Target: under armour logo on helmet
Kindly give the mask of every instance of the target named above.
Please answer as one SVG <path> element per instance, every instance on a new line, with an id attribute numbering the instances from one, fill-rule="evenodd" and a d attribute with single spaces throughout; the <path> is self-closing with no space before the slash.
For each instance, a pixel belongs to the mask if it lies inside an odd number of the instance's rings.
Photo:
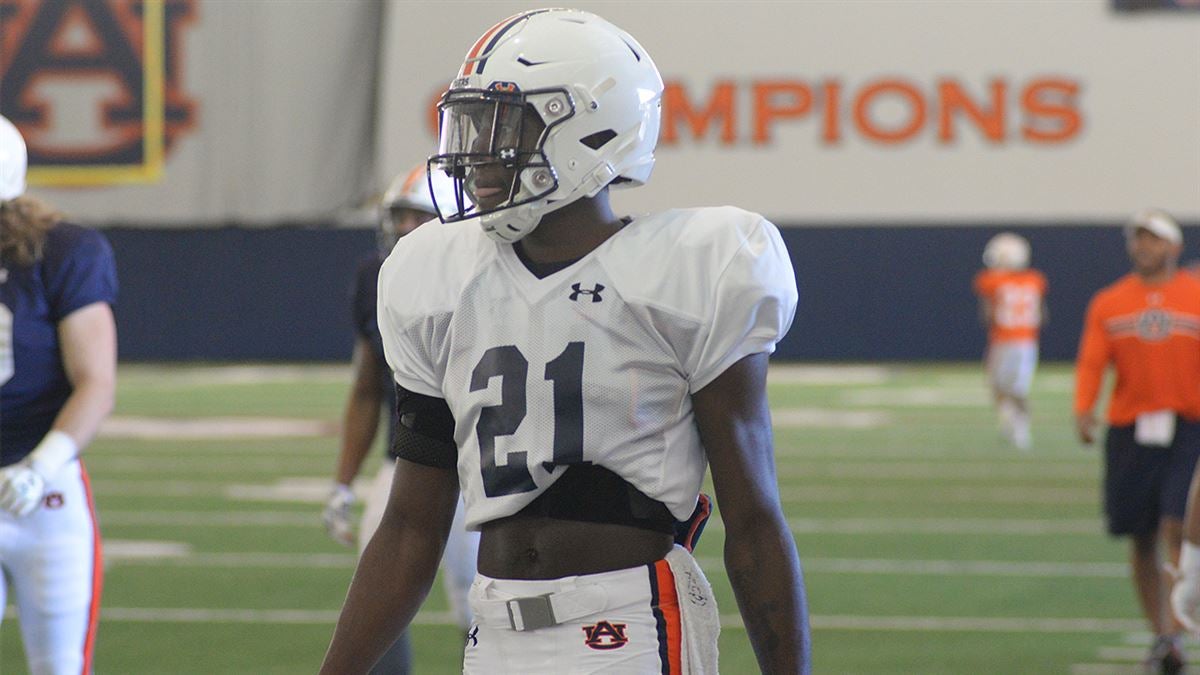
<path id="1" fill-rule="evenodd" d="M 570 300 L 578 302 L 580 295 L 586 295 L 591 296 L 591 301 L 594 303 L 602 302 L 602 298 L 600 292 L 604 290 L 605 286 L 597 283 L 593 289 L 587 289 L 581 288 L 581 283 L 575 283 L 570 287 L 574 290 L 570 295 Z"/>

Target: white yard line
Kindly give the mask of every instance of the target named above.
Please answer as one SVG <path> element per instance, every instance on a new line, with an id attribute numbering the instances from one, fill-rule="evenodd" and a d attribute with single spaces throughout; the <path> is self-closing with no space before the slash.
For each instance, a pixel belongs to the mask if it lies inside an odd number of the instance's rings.
<path id="1" fill-rule="evenodd" d="M 937 480 L 970 480 L 977 479 L 993 481 L 1003 479 L 1034 480 L 1077 480 L 1091 486 L 1096 485 L 1099 478 L 1098 463 L 1057 463 L 1035 462 L 1013 463 L 991 463 L 982 461 L 934 462 L 906 461 L 900 462 L 790 462 L 778 468 L 780 475 L 821 477 L 932 481 Z"/>
<path id="2" fill-rule="evenodd" d="M 1146 671 L 1140 664 L 1118 663 L 1081 663 L 1077 664 L 1072 664 L 1069 671 L 1070 675 L 1145 675 Z"/>
<path id="3" fill-rule="evenodd" d="M 795 407 L 773 409 L 770 417 L 775 428 L 825 428 L 848 429 L 869 429 L 880 428 L 894 423 L 893 415 L 885 411 L 869 410 L 853 410 L 822 408 Z"/>
<path id="4" fill-rule="evenodd" d="M 311 513 L 282 511 L 225 512 L 165 511 L 133 511 L 100 509 L 99 514 L 101 529 L 108 525 L 125 526 L 185 526 L 250 527 L 272 526 L 279 527 L 301 527 L 312 528 L 321 527 L 320 514 L 315 511 Z"/>
<path id="5" fill-rule="evenodd" d="M 814 615 L 811 622 L 814 629 L 822 630 L 845 630 L 921 632 L 1053 633 L 1116 633 L 1144 629 L 1144 621 L 1139 619 L 1069 618 L 1011 617 L 944 617 L 898 616 L 887 617 L 871 616 L 842 616 Z M 731 627 L 733 619 L 737 618 L 740 625 L 740 616 L 722 615 L 722 627 Z"/>
<path id="6" fill-rule="evenodd" d="M 1015 617 L 1011 618 L 974 617 L 813 615 L 810 622 L 815 630 L 918 632 L 1053 633 L 1095 633 L 1124 632 L 1140 629 L 1142 621 L 1134 619 L 1066 618 Z M 205 623 L 333 625 L 337 619 L 339 610 L 229 609 L 203 608 L 150 608 L 102 607 L 100 621 L 144 623 Z M 456 626 L 453 614 L 442 611 L 422 611 L 415 617 L 414 623 L 420 625 Z M 738 614 L 722 614 L 721 619 L 722 628 L 739 629 L 743 626 Z M 15 608 L 10 606 L 5 613 L 6 618 L 15 618 Z"/>
<path id="7" fill-rule="evenodd" d="M 182 440 L 236 438 L 271 438 L 336 436 L 338 432 L 337 424 L 326 420 L 262 417 L 190 417 L 186 418 L 115 416 L 107 419 L 100 428 L 99 435 L 105 438 L 121 438 L 165 440 Z"/>
<path id="8" fill-rule="evenodd" d="M 1130 574 L 1126 563 L 970 560 L 923 560 L 803 558 L 802 562 L 805 572 L 856 574 L 930 575 L 937 576 L 997 576 L 1031 578 L 1059 577 L 1064 578 L 1125 578 Z M 721 561 L 714 559 L 715 566 L 722 566 Z"/>
<path id="9" fill-rule="evenodd" d="M 1094 519 L 989 519 L 979 518 L 907 519 L 871 518 L 789 519 L 789 524 L 793 532 L 806 534 L 819 533 L 861 534 L 967 534 L 988 536 L 1003 535 L 1021 535 L 1104 534 L 1103 525 L 1098 517 Z M 718 521 L 709 525 L 720 525 Z"/>
<path id="10" fill-rule="evenodd" d="M 276 553 L 188 553 L 178 556 L 167 556 L 155 558 L 111 556 L 105 551 L 105 565 L 132 566 L 157 566 L 211 568 L 268 568 L 291 569 L 338 569 L 353 570 L 357 562 L 357 556 L 352 554 L 308 553 L 298 554 Z"/>
<path id="11" fill-rule="evenodd" d="M 806 558 L 801 562 L 808 573 L 877 575 L 882 574 L 926 576 L 1000 576 L 1030 578 L 1060 577 L 1065 578 L 1124 578 L 1129 574 L 1126 563 L 971 560 L 920 560 Z M 351 568 L 356 564 L 357 556 L 350 553 L 194 553 L 184 544 L 177 542 L 139 542 L 122 540 L 105 545 L 105 560 L 111 564 L 146 566 L 274 568 Z M 724 575 L 724 562 L 718 557 L 701 557 L 698 562 L 711 575 Z"/>
<path id="12" fill-rule="evenodd" d="M 946 518 L 936 519 L 840 518 L 795 518 L 789 520 L 792 531 L 798 534 L 974 534 L 988 536 L 1088 534 L 1102 535 L 1103 526 L 1099 519 L 1056 519 L 1050 520 L 1028 519 Z M 99 515 L 101 526 L 185 526 L 245 527 L 267 526 L 290 527 L 320 527 L 319 512 L 275 511 L 156 511 L 101 509 Z M 723 525 L 719 517 L 709 522 L 708 528 L 714 531 L 723 531 Z"/>
<path id="13" fill-rule="evenodd" d="M 951 503 L 1056 504 L 1100 504 L 1100 498 L 1097 487 L 1043 487 L 1021 486 L 1004 487 L 988 486 L 948 486 L 934 485 L 907 487 L 849 486 L 790 486 L 780 491 L 783 503 L 906 503 Z"/>
<path id="14" fill-rule="evenodd" d="M 292 471 L 311 469 L 313 472 L 330 468 L 337 451 L 331 446 L 318 454 L 314 453 L 301 457 L 290 457 L 286 459 L 278 457 L 240 457 L 235 460 L 214 459 L 206 454 L 188 455 L 182 452 L 152 456 L 109 455 L 105 453 L 85 458 L 89 472 L 94 476 L 115 477 L 119 474 L 185 475 L 200 474 L 239 474 L 265 472 L 276 474 L 283 468 Z"/>

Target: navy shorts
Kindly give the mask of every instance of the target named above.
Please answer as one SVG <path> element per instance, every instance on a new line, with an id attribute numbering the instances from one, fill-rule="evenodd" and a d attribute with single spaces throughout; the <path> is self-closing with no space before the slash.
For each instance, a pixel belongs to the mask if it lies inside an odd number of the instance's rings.
<path id="1" fill-rule="evenodd" d="M 1200 451 L 1200 422 L 1177 418 L 1175 435 L 1171 447 L 1150 447 L 1137 444 L 1134 439 L 1134 425 L 1109 427 L 1105 444 L 1106 460 L 1104 486 L 1104 503 L 1109 533 L 1113 535 L 1143 535 L 1156 533 L 1162 518 L 1169 517 L 1183 520 L 1186 510 L 1189 488 Z"/>

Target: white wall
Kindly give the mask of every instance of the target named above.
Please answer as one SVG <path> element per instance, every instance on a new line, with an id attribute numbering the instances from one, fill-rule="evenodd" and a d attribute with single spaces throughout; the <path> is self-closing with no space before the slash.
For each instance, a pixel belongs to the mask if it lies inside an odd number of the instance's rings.
<path id="1" fill-rule="evenodd" d="M 1148 203 L 1163 206 L 1186 220 L 1200 220 L 1200 12 L 1116 14 L 1105 0 L 850 0 L 793 2 L 612 0 L 574 3 L 597 12 L 633 33 L 653 55 L 666 80 L 683 93 L 667 110 L 678 114 L 681 99 L 698 110 L 723 81 L 732 94 L 729 139 L 720 138 L 720 117 L 700 139 L 686 123 L 662 143 L 655 175 L 648 188 L 616 193 L 617 206 L 632 213 L 671 206 L 731 203 L 759 211 L 781 222 L 879 222 L 1011 220 L 1118 220 Z M 434 143 L 430 108 L 475 39 L 498 20 L 531 7 L 522 1 L 339 1 L 193 0 L 194 17 L 178 31 L 181 89 L 195 104 L 194 126 L 178 136 L 155 183 L 77 188 L 37 186 L 35 191 L 90 222 L 134 221 L 149 225 L 327 219 L 354 206 L 429 153 Z M 47 81 L 38 94 L 59 100 L 58 134 L 84 134 L 105 102 L 111 81 L 86 77 Z M 949 139 L 940 137 L 941 83 L 951 82 L 996 119 L 989 138 L 962 113 L 950 118 Z M 925 118 L 907 137 L 883 143 L 870 132 L 898 132 L 913 119 L 915 100 L 925 107 Z M 782 113 L 768 120 L 754 96 L 772 82 L 782 91 L 763 100 Z M 789 116 L 786 108 L 808 93 L 809 112 Z M 1003 88 L 1002 113 L 992 110 L 991 88 Z M 19 20 L 1 26 L 10 49 Z M 826 93 L 831 82 L 841 88 L 836 111 Z M 1053 138 L 1039 143 L 1024 137 L 1030 127 Z M 855 102 L 865 100 L 866 122 L 856 121 Z M 69 38 L 86 43 L 85 27 Z"/>

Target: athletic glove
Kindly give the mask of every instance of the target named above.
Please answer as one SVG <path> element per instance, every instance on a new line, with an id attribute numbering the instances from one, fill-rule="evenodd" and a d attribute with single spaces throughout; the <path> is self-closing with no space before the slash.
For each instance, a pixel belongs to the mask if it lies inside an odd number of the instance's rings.
<path id="1" fill-rule="evenodd" d="M 16 464 L 0 469 L 0 507 L 17 517 L 25 517 L 34 511 L 42 502 L 45 493 L 47 481 L 52 480 L 64 466 L 78 455 L 78 447 L 74 440 L 64 432 L 51 430 L 26 458 Z"/>
<path id="2" fill-rule="evenodd" d="M 1200 547 L 1186 540 L 1183 543 L 1179 566 L 1175 573 L 1176 581 L 1170 596 L 1171 607 L 1178 621 L 1188 630 L 1194 633 L 1200 631 Z"/>
<path id="3" fill-rule="evenodd" d="M 357 501 L 351 486 L 339 483 L 335 483 L 322 513 L 322 517 L 326 530 L 334 540 L 346 546 L 354 546 L 354 535 L 351 517 L 351 507 Z"/>

